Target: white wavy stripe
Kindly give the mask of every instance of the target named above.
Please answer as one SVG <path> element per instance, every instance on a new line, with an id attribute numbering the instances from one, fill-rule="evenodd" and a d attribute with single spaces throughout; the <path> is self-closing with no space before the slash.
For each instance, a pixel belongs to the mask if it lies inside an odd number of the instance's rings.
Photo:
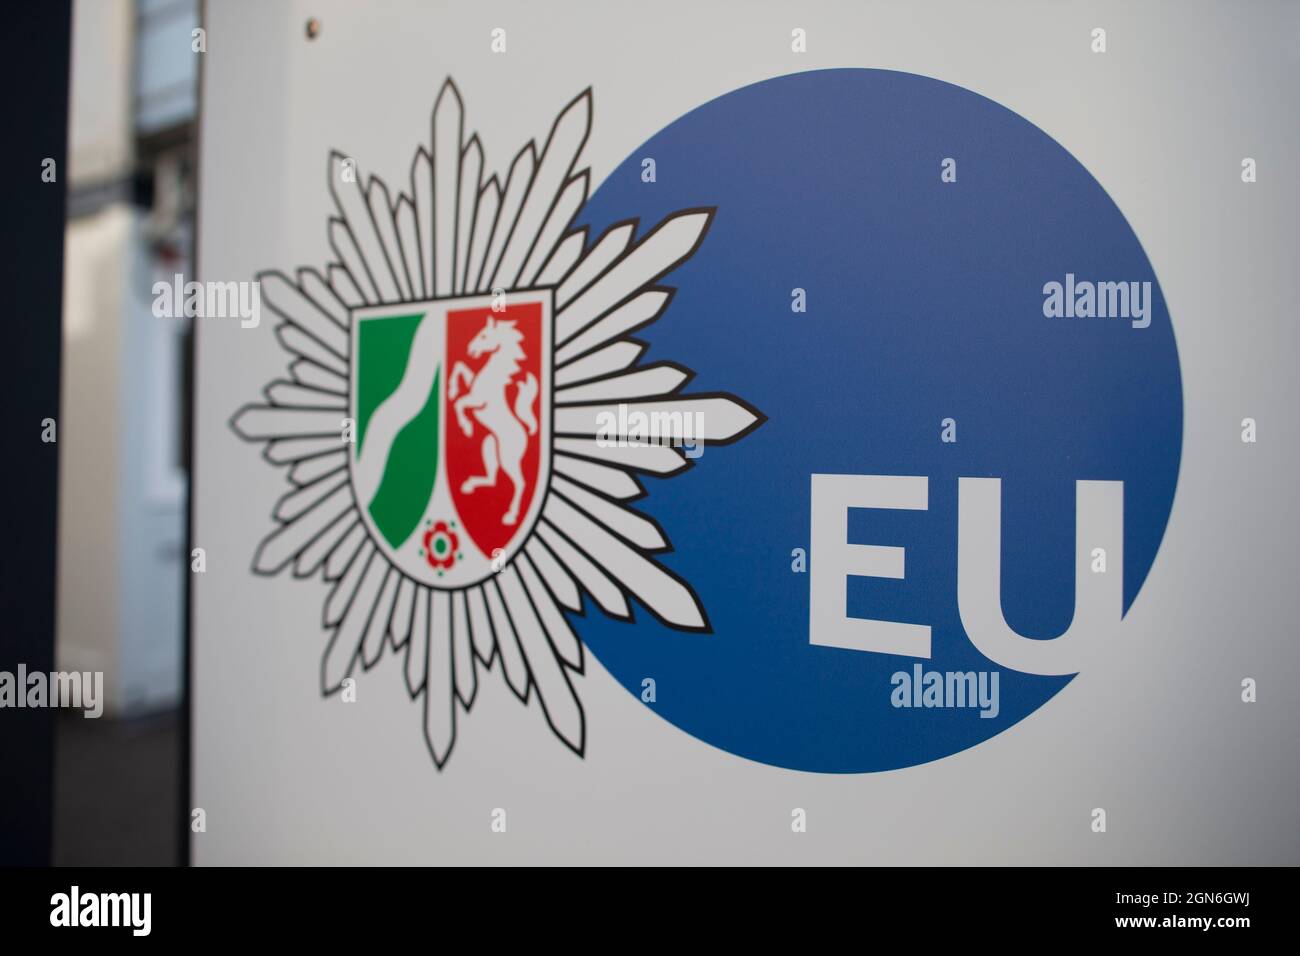
<path id="1" fill-rule="evenodd" d="M 360 502 L 369 503 L 382 480 L 393 441 L 405 425 L 418 414 L 427 402 L 438 370 L 441 351 L 439 346 L 440 324 L 426 319 L 422 321 L 413 338 L 405 370 L 397 389 L 377 407 L 369 420 L 358 460 L 353 470 L 353 478 Z"/>

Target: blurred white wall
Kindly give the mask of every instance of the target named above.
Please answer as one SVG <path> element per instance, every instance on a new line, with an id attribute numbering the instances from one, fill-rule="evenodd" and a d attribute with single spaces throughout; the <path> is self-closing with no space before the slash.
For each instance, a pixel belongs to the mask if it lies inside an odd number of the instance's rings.
<path id="1" fill-rule="evenodd" d="M 120 517 L 116 506 L 120 465 L 118 450 L 121 369 L 118 351 L 121 325 L 120 302 L 132 213 L 120 203 L 68 225 L 65 241 L 64 294 L 64 342 L 61 389 L 56 664 L 60 670 L 103 671 L 109 710 L 118 706 L 118 615 L 120 580 L 117 546 Z"/>
<path id="2" fill-rule="evenodd" d="M 111 180 L 130 168 L 133 160 L 133 140 L 131 120 L 132 84 L 131 62 L 135 15 L 132 0 L 78 0 L 74 5 L 69 130 L 70 187 Z"/>
<path id="3" fill-rule="evenodd" d="M 65 254 L 59 536 L 57 667 L 105 672 L 106 712 L 126 716 L 173 706 L 180 700 L 183 593 L 189 564 L 185 552 L 186 488 L 183 455 L 185 321 L 152 316 L 152 282 L 189 269 L 188 222 L 184 222 L 180 165 L 195 107 L 196 54 L 190 50 L 190 33 L 197 24 L 197 3 L 187 0 L 80 0 L 74 6 L 69 146 L 69 202 Z M 138 181 L 154 178 L 154 208 L 143 205 Z"/>

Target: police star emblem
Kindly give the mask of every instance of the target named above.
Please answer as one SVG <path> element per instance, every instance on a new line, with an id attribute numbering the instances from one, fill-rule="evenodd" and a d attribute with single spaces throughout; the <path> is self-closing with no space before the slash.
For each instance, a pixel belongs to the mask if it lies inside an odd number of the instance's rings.
<path id="1" fill-rule="evenodd" d="M 640 363 L 646 345 L 629 335 L 660 318 L 672 292 L 656 283 L 694 253 L 712 222 L 713 209 L 683 209 L 638 237 L 636 220 L 618 223 L 593 240 L 573 224 L 588 197 L 589 169 L 575 169 L 592 123 L 590 89 L 561 111 L 540 151 L 531 141 L 517 153 L 503 181 L 488 174 L 479 138 L 465 135 L 462 96 L 448 79 L 433 106 L 431 147 L 415 152 L 408 192 L 396 196 L 374 175 L 364 185 L 351 160 L 331 154 L 328 183 L 338 212 L 327 226 L 335 261 L 324 268 L 259 274 L 263 299 L 281 320 L 276 337 L 291 357 L 287 377 L 267 385 L 264 404 L 244 405 L 230 421 L 241 438 L 264 444 L 264 458 L 286 469 L 291 489 L 274 505 L 275 528 L 257 548 L 252 569 L 262 575 L 321 576 L 332 585 L 322 615 L 328 638 L 321 664 L 322 692 L 328 697 L 387 652 L 404 654 L 407 690 L 423 701 L 424 735 L 439 769 L 453 750 L 458 714 L 473 707 L 479 680 L 495 669 L 524 704 L 535 698 L 553 732 L 579 756 L 585 751 L 585 715 L 573 681 L 584 669 L 584 649 L 569 620 L 590 600 L 608 615 L 631 621 L 635 600 L 673 629 L 708 632 L 706 611 L 691 586 L 654 559 L 671 547 L 659 524 L 630 504 L 645 494 L 637 476 L 678 474 L 690 463 L 680 444 L 645 432 L 646 421 L 692 421 L 695 441 L 726 445 L 760 425 L 763 416 L 732 395 L 681 395 L 692 373 L 673 362 Z"/>

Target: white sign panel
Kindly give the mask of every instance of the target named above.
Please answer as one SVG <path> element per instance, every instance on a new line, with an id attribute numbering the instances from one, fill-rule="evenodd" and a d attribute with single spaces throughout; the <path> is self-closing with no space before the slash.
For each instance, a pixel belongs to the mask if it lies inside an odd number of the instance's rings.
<path id="1" fill-rule="evenodd" d="M 1289 54 L 1270 38 L 1241 58 L 1235 19 L 1169 20 L 1173 5 L 1113 6 L 1087 20 L 1062 9 L 675 3 L 646 12 L 599 4 L 210 4 L 204 31 L 198 285 L 180 290 L 199 303 L 191 614 L 195 862 L 1295 863 L 1295 790 L 1294 501 L 1287 491 L 1296 332 L 1287 312 L 1285 248 L 1297 189 L 1284 172 L 1297 132 L 1270 121 Z M 1260 94 L 1231 104 L 1215 77 Z"/>

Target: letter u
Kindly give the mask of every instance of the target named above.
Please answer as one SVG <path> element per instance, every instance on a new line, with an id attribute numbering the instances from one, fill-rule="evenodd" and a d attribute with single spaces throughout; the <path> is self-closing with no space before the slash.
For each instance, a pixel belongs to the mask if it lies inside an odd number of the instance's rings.
<path id="1" fill-rule="evenodd" d="M 1123 615 L 1123 481 L 1076 481 L 1075 606 L 1071 623 L 1064 633 L 1052 640 L 1027 639 L 1013 631 L 1004 619 L 1001 604 L 1001 481 L 995 478 L 959 478 L 958 601 L 962 624 L 974 646 L 992 661 L 1015 671 L 1043 675 L 1078 674 L 1087 660 L 1112 638 Z M 1089 556 L 1094 547 L 1105 548 L 1112 561 L 1106 573 L 1092 573 Z"/>

